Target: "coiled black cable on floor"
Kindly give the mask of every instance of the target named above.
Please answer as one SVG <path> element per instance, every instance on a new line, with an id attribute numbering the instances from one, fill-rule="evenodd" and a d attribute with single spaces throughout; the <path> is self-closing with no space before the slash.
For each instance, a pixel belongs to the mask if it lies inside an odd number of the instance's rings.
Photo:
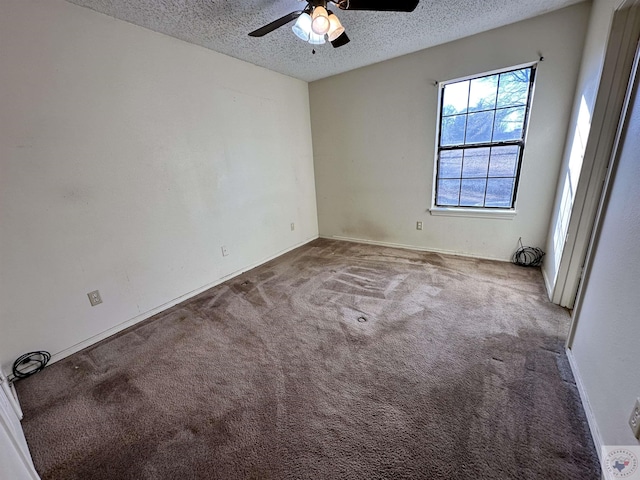
<path id="1" fill-rule="evenodd" d="M 14 362 L 12 371 L 14 379 L 21 379 L 26 378 L 44 369 L 51 357 L 50 353 L 46 351 L 38 351 L 27 353 L 21 356 Z"/>
<path id="2" fill-rule="evenodd" d="M 521 266 L 530 267 L 537 267 L 541 266 L 545 252 L 539 248 L 535 247 L 523 246 L 522 241 L 520 236 L 519 242 L 521 246 L 517 249 L 512 258 L 512 262 L 517 265 Z"/>

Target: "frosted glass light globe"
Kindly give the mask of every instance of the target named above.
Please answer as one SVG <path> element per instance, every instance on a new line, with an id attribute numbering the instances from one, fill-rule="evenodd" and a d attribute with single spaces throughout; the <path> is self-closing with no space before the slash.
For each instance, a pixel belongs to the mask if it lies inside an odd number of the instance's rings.
<path id="1" fill-rule="evenodd" d="M 324 35 L 329 31 L 330 23 L 327 11 L 323 6 L 319 6 L 314 9 L 312 16 L 312 28 L 313 32 L 319 35 Z"/>

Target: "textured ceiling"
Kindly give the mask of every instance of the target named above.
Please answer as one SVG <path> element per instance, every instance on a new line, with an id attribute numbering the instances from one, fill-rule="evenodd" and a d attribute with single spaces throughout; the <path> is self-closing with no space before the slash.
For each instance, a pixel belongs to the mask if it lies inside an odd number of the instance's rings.
<path id="1" fill-rule="evenodd" d="M 261 38 L 248 37 L 248 33 L 292 11 L 301 10 L 307 4 L 298 0 L 67 0 L 72 3 L 87 7 L 125 21 L 196 44 L 227 55 L 306 81 L 312 81 L 512 23 L 580 2 L 582 0 L 421 0 L 416 10 L 411 13 L 344 11 L 334 8 L 352 41 L 346 45 L 335 50 L 329 43 L 315 47 L 316 54 L 312 54 L 312 46 L 298 39 L 287 25 Z"/>

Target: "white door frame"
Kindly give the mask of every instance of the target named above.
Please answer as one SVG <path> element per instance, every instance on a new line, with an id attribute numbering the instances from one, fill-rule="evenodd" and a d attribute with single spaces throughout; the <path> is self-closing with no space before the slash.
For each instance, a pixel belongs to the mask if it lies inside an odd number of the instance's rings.
<path id="1" fill-rule="evenodd" d="M 637 44 L 640 37 L 640 0 L 626 0 L 615 10 L 611 25 L 601 78 L 594 106 L 591 125 L 562 255 L 558 268 L 557 278 L 551 296 L 553 302 L 569 308 L 573 307 L 583 273 L 583 269 L 597 214 L 618 129 L 618 125 L 626 94 Z"/>
<path id="2" fill-rule="evenodd" d="M 0 389 L 0 477 L 15 480 L 40 480 L 31 458 L 28 446 L 22 430 L 19 417 L 15 408 L 16 401 L 10 389 L 4 387 Z M 0 373 L 0 380 L 4 386 L 8 382 Z"/>
<path id="3" fill-rule="evenodd" d="M 566 348 L 571 349 L 580 315 L 583 299 L 583 293 L 592 268 L 593 252 L 596 247 L 610 195 L 612 180 L 618 164 L 621 141 L 624 137 L 629 109 L 634 95 L 640 95 L 638 89 L 640 82 L 640 41 L 636 39 L 634 57 L 625 92 L 623 103 L 620 111 L 609 164 L 604 181 L 594 220 L 587 251 L 585 256 L 583 277 L 584 281 L 580 283 L 576 297 L 574 310 L 572 316 L 572 321 L 566 343 Z M 636 1 L 635 8 L 636 24 L 640 24 L 640 1 Z"/>

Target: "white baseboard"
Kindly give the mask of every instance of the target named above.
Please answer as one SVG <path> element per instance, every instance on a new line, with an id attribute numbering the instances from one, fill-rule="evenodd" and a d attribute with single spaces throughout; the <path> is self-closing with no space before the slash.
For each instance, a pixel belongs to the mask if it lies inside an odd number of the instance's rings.
<path id="1" fill-rule="evenodd" d="M 572 349 L 566 348 L 566 353 L 576 384 L 587 420 L 589 427 L 595 446 L 600 461 L 602 464 L 601 452 L 602 454 L 602 447 L 604 444 L 592 409 L 576 362 L 571 350 Z"/>
<path id="2" fill-rule="evenodd" d="M 480 256 L 475 254 L 462 252 L 411 245 L 397 243 L 376 241 L 372 240 L 338 236 L 331 236 L 319 235 L 319 238 L 334 240 L 339 240 L 381 246 L 406 249 L 411 250 L 420 251 L 472 258 L 491 260 L 505 262 L 510 262 L 510 259 L 499 258 L 488 256 Z"/>
<path id="3" fill-rule="evenodd" d="M 189 292 L 159 306 L 123 322 L 100 333 L 52 355 L 49 364 L 54 363 L 117 333 L 157 314 L 177 304 L 195 296 L 207 290 L 227 281 L 280 256 L 304 245 L 318 238 L 316 235 L 266 258 L 218 279 L 215 281 Z"/>

